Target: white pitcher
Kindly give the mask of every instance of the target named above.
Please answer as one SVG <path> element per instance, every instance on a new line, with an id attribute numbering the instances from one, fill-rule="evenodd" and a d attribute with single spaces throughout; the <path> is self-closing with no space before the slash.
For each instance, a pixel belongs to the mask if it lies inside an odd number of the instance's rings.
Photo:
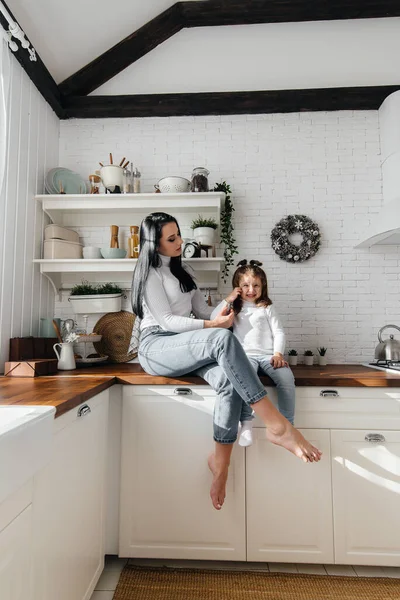
<path id="1" fill-rule="evenodd" d="M 58 359 L 57 369 L 62 370 L 71 370 L 76 369 L 76 365 L 74 356 L 73 345 L 72 343 L 56 343 L 53 347 L 54 350 Z M 57 350 L 58 345 L 61 349 L 60 354 Z"/>

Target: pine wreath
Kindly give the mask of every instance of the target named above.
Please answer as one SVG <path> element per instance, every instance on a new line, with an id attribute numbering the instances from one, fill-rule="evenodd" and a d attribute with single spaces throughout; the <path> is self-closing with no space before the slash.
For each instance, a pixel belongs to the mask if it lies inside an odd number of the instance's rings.
<path id="1" fill-rule="evenodd" d="M 289 215 L 278 222 L 271 233 L 272 248 L 281 259 L 291 263 L 302 262 L 307 260 L 316 254 L 320 246 L 321 235 L 317 224 L 308 217 L 304 215 Z M 303 237 L 303 242 L 298 246 L 289 242 L 289 236 L 296 233 L 301 233 Z"/>

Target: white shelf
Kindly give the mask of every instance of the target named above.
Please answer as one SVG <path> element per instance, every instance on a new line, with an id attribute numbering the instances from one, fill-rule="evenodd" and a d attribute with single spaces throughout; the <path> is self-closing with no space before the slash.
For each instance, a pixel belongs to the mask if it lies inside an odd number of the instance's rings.
<path id="1" fill-rule="evenodd" d="M 75 283 L 80 281 L 82 277 L 89 278 L 90 274 L 103 275 L 112 274 L 114 281 L 125 281 L 130 282 L 137 259 L 128 259 L 36 259 L 32 262 L 39 264 L 41 273 L 47 277 L 50 281 L 56 294 L 60 292 L 62 287 L 60 283 L 64 282 Z M 214 257 L 212 258 L 203 257 L 197 258 L 187 259 L 183 262 L 188 264 L 192 267 L 199 279 L 199 284 L 203 287 L 216 287 L 221 267 L 224 261 L 223 257 Z M 203 280 L 207 275 L 207 281 Z"/>
<path id="2" fill-rule="evenodd" d="M 207 192 L 205 193 L 187 193 L 175 194 L 171 193 L 119 194 L 100 194 L 92 195 L 88 194 L 54 195 L 39 195 L 35 197 L 36 201 L 41 202 L 43 210 L 49 217 L 53 223 L 66 226 L 109 225 L 111 216 L 113 224 L 120 225 L 126 225 L 131 222 L 133 216 L 141 216 L 142 218 L 151 212 L 161 211 L 171 214 L 179 219 L 179 215 L 183 213 L 196 214 L 200 212 L 204 215 L 212 215 L 219 222 L 220 213 L 224 204 L 225 194 L 220 192 Z"/>
<path id="3" fill-rule="evenodd" d="M 185 221 L 200 213 L 206 217 L 213 217 L 219 224 L 221 211 L 224 206 L 225 194 L 221 192 L 206 192 L 204 193 L 179 193 L 109 194 L 80 194 L 36 195 L 35 200 L 41 203 L 42 208 L 52 222 L 62 226 L 82 227 L 91 226 L 130 225 L 136 221 L 137 225 L 149 213 L 159 211 L 171 214 L 179 220 L 186 214 Z M 41 273 L 49 279 L 56 293 L 84 279 L 98 282 L 106 280 L 118 281 L 129 284 L 137 260 L 126 259 L 35 259 L 34 263 L 39 265 Z M 201 257 L 184 261 L 190 264 L 195 271 L 199 285 L 203 287 L 218 287 L 221 268 L 224 261 L 222 257 L 214 258 Z"/>

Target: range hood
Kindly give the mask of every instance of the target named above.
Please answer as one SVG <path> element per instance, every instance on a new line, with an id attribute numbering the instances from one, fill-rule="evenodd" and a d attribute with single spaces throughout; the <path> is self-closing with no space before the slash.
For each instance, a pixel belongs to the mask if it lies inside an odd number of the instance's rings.
<path id="1" fill-rule="evenodd" d="M 379 213 L 375 216 L 373 221 L 363 233 L 361 240 L 355 247 L 360 248 L 370 247 L 374 245 L 400 245 L 400 90 L 387 97 L 379 109 L 379 118 L 381 145 L 383 193 L 384 202 Z"/>

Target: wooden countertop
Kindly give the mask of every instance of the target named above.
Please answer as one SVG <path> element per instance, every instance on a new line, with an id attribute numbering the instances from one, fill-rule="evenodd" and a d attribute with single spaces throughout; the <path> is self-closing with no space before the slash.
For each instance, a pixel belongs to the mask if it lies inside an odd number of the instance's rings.
<path id="1" fill-rule="evenodd" d="M 178 378 L 157 377 L 146 374 L 139 364 L 132 364 L 105 365 L 62 372 L 52 377 L 24 378 L 0 377 L 0 405 L 20 404 L 47 405 L 56 406 L 56 417 L 61 415 L 115 384 L 136 385 L 204 385 L 205 381 L 199 377 L 190 375 Z M 346 364 L 344 365 L 328 365 L 324 367 L 300 365 L 292 368 L 296 381 L 296 386 L 363 387 L 393 387 L 400 388 L 400 375 L 392 374 L 358 365 Z M 264 385 L 270 386 L 274 383 L 267 377 L 260 377 Z"/>

